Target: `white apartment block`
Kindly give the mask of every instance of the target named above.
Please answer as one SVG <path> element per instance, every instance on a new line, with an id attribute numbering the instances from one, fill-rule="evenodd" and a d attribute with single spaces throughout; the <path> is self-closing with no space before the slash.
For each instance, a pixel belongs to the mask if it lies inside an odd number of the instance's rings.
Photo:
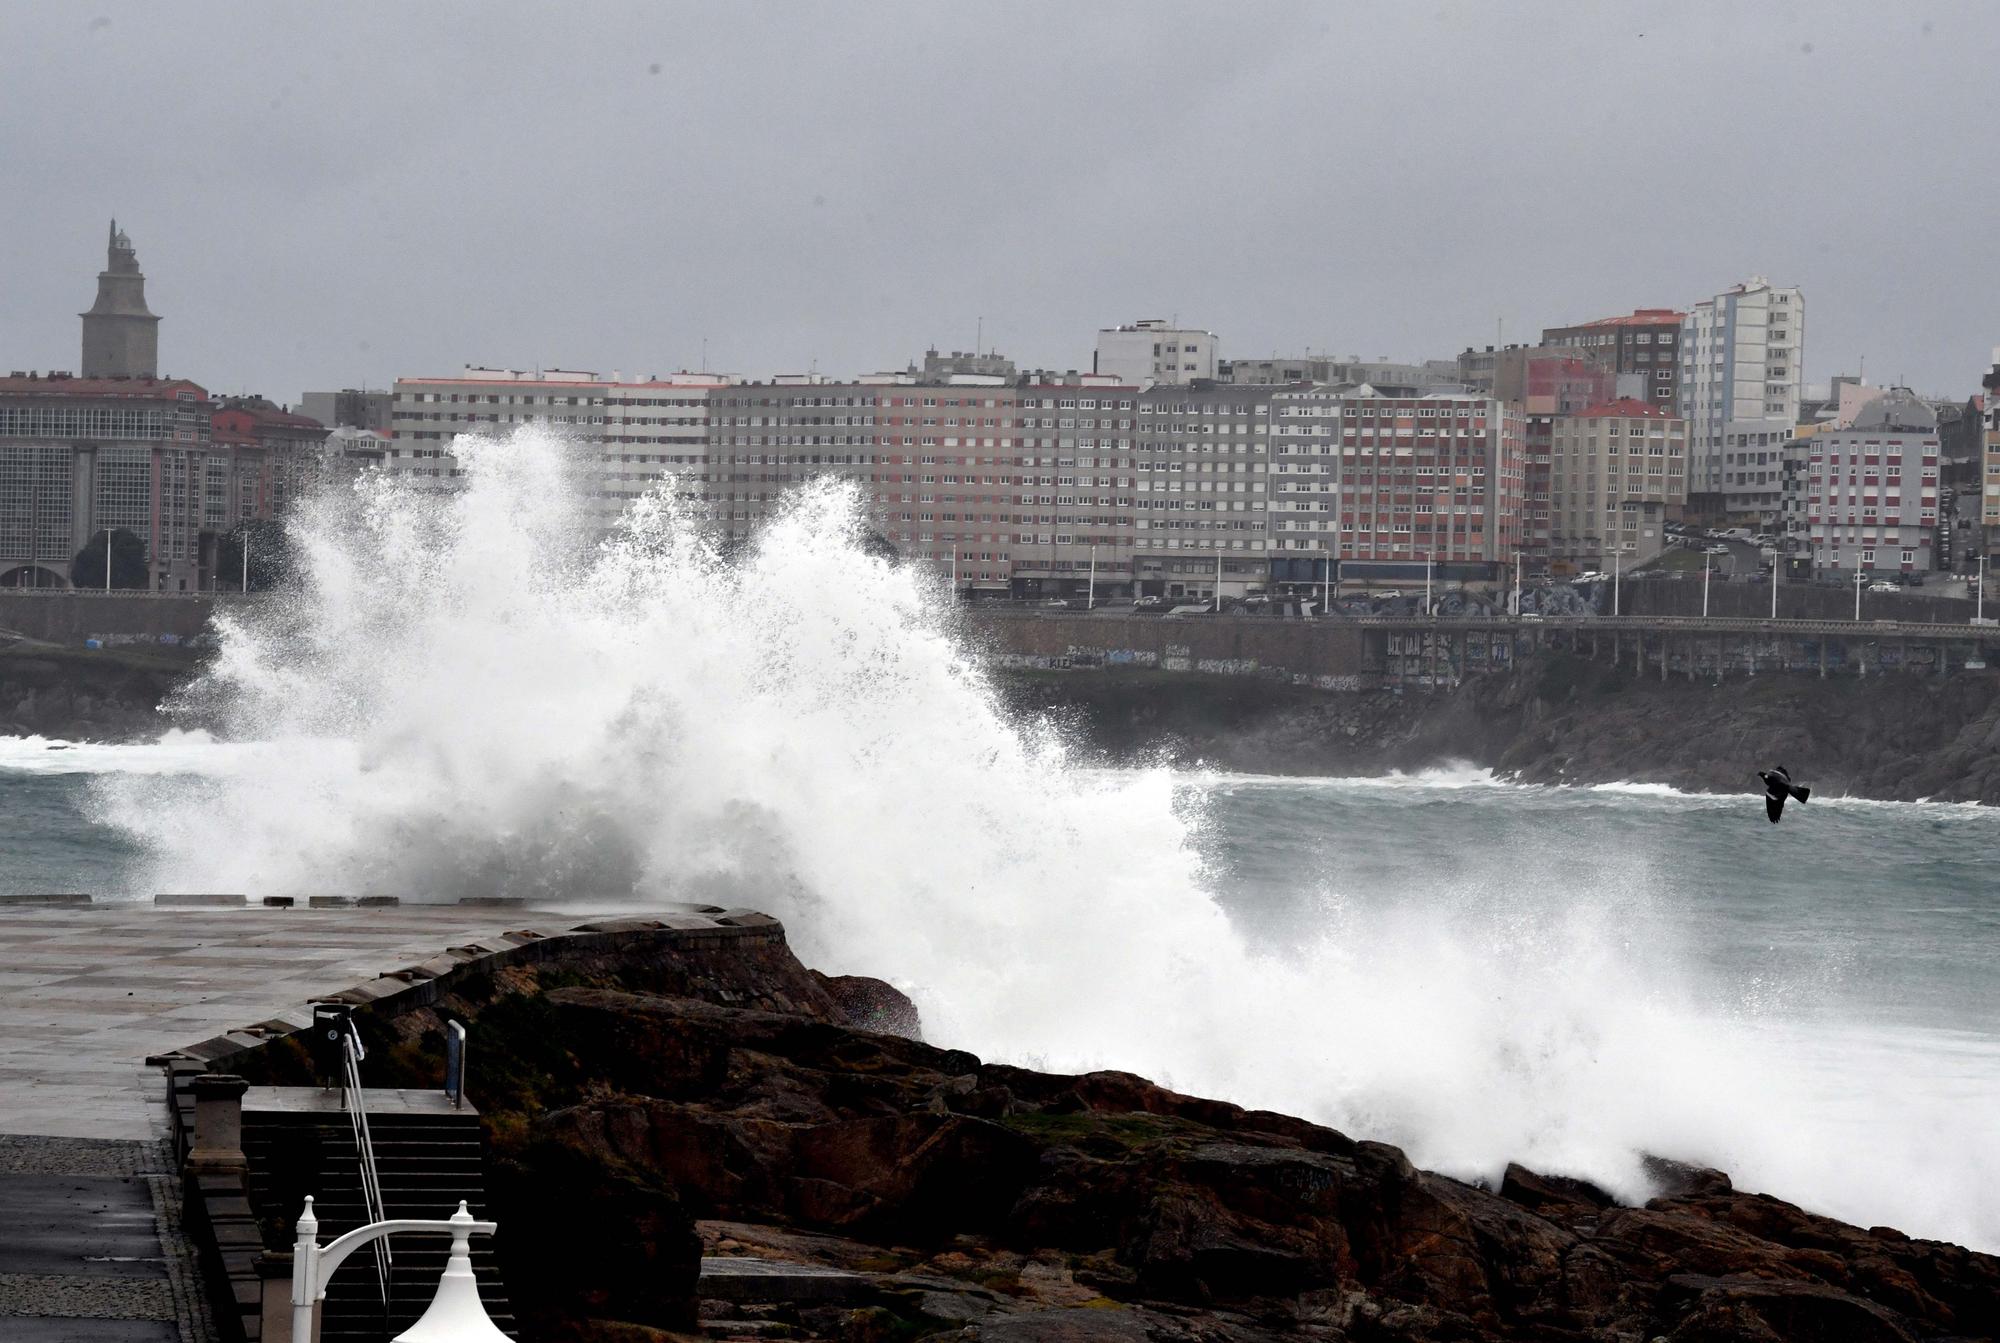
<path id="1" fill-rule="evenodd" d="M 1186 384 L 1197 379 L 1215 380 L 1218 368 L 1217 339 L 1213 332 L 1175 327 L 1160 319 L 1151 319 L 1098 331 L 1094 372 L 1122 383 L 1140 386 L 1148 384 Z"/>
<path id="2" fill-rule="evenodd" d="M 1932 569 L 1939 508 L 1939 442 L 1935 415 L 1923 401 L 1901 388 L 1865 405 L 1850 428 L 1824 431 L 1808 438 L 1807 519 L 1815 571 L 1904 573 Z"/>
<path id="3" fill-rule="evenodd" d="M 1692 306 L 1682 325 L 1679 410 L 1688 427 L 1691 461 L 1690 502 L 1698 511 L 1775 517 L 1782 503 L 1781 447 L 1792 435 L 1799 416 L 1805 314 L 1799 289 L 1774 287 L 1760 276 Z"/>
<path id="4" fill-rule="evenodd" d="M 631 381 L 584 371 L 488 369 L 468 366 L 458 377 L 397 379 L 393 405 L 394 437 L 386 446 L 378 469 L 409 480 L 420 488 L 451 490 L 463 473 L 450 445 L 462 433 L 502 434 L 529 423 L 555 428 L 597 462 L 597 509 L 607 526 L 627 504 L 668 479 L 681 494 L 700 495 L 705 479 L 710 394 L 736 381 L 723 375 L 682 373 Z"/>

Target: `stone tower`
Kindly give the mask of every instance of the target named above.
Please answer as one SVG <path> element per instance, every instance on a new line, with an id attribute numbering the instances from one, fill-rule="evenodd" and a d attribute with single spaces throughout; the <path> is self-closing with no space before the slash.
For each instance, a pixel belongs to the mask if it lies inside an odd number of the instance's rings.
<path id="1" fill-rule="evenodd" d="M 144 281 L 129 237 L 117 229 L 114 219 L 111 224 L 107 268 L 99 274 L 96 302 L 82 317 L 81 375 L 85 377 L 157 377 L 157 317 L 148 310 L 144 294 Z"/>

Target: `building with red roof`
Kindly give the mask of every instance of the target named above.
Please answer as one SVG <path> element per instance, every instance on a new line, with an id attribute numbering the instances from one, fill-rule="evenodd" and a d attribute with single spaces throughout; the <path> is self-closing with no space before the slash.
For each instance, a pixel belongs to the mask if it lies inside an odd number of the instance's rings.
<path id="1" fill-rule="evenodd" d="M 1607 363 L 1617 373 L 1643 377 L 1646 402 L 1675 409 L 1679 393 L 1679 346 L 1685 313 L 1671 308 L 1641 308 L 1626 316 L 1603 318 L 1571 326 L 1546 328 L 1541 335 L 1543 346 L 1573 348 Z"/>

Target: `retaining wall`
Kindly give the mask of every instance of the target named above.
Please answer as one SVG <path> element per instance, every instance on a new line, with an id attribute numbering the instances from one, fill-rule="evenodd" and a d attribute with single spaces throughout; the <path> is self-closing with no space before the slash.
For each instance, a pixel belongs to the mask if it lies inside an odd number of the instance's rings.
<path id="1" fill-rule="evenodd" d="M 77 646 L 94 637 L 108 646 L 136 643 L 187 642 L 195 642 L 207 633 L 214 602 L 206 596 L 166 596 L 142 593 L 89 593 L 65 591 L 41 595 L 25 593 L 0 594 L 0 631 L 8 631 L 33 639 Z"/>

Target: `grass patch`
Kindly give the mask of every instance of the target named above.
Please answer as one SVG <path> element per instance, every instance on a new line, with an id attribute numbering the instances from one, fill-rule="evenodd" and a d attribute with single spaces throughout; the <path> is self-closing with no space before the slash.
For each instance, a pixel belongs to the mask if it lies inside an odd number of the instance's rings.
<path id="1" fill-rule="evenodd" d="M 1035 1113 L 1010 1115 L 997 1122 L 1026 1137 L 1050 1144 L 1082 1144 L 1093 1140 L 1109 1142 L 1123 1148 L 1132 1149 L 1178 1137 L 1191 1136 L 1201 1130 L 1173 1117 L 1139 1113 L 1110 1115 L 1087 1112 L 1057 1113 Z"/>

